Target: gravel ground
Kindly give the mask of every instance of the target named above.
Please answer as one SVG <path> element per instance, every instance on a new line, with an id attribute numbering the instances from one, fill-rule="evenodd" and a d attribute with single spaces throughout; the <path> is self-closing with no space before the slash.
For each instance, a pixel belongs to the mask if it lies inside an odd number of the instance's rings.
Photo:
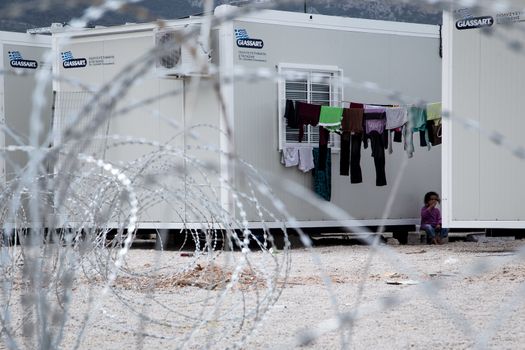
<path id="1" fill-rule="evenodd" d="M 238 282 L 225 292 L 237 262 L 243 257 L 240 252 L 219 254 L 212 265 L 206 265 L 206 257 L 188 257 L 178 251 L 157 252 L 143 249 L 132 249 L 126 258 L 125 271 L 115 282 L 108 294 L 101 294 L 105 281 L 99 275 L 87 272 L 76 279 L 71 304 L 63 306 L 69 311 L 60 348 L 73 348 L 86 315 L 90 316 L 81 344 L 80 349 L 165 348 L 222 348 L 239 346 L 248 349 L 291 349 L 306 343 L 305 348 L 320 349 L 342 348 L 365 349 L 375 348 L 388 349 L 463 349 L 475 347 L 505 349 L 524 348 L 525 328 L 524 286 L 525 266 L 521 249 L 523 240 L 485 243 L 456 242 L 441 246 L 381 246 L 377 249 L 366 246 L 336 246 L 291 250 L 288 255 L 281 251 L 274 254 L 253 253 L 249 255 L 253 268 L 240 270 Z M 13 324 L 21 324 L 23 312 L 18 302 L 22 288 L 18 288 L 11 299 Z M 276 267 L 287 268 L 287 258 L 291 258 L 289 274 L 284 285 L 285 270 L 281 270 L 274 288 L 268 285 Z M 14 332 L 21 348 L 31 348 L 31 342 L 24 343 L 19 326 Z M 346 322 L 336 323 L 336 309 Z M 332 282 L 327 286 L 323 281 L 323 275 Z M 316 257 L 320 259 L 322 267 L 315 263 Z"/>

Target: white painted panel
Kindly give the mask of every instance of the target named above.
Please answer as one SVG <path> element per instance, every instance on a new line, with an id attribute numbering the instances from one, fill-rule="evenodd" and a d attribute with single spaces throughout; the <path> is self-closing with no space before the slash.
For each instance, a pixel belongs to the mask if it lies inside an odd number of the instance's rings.
<path id="1" fill-rule="evenodd" d="M 525 171 L 525 162 L 513 155 L 511 149 L 525 145 L 522 131 L 525 126 L 521 108 L 525 87 L 523 79 L 525 72 L 525 56 L 519 48 L 524 46 L 523 32 L 525 28 L 523 12 L 510 10 L 492 14 L 490 10 L 472 11 L 477 16 L 492 16 L 493 25 L 485 29 L 476 28 L 459 30 L 455 28 L 456 21 L 461 19 L 458 14 L 445 17 L 447 29 L 445 42 L 451 46 L 444 50 L 450 54 L 444 67 L 444 72 L 450 74 L 442 91 L 450 97 L 445 108 L 451 111 L 453 117 L 469 118 L 479 129 L 466 129 L 459 123 L 450 123 L 452 137 L 445 139 L 447 152 L 444 157 L 450 178 L 446 179 L 449 202 L 445 214 L 452 227 L 523 228 L 524 213 L 520 201 L 525 195 L 525 189 L 521 184 Z M 522 1 L 512 1 L 514 8 L 521 9 Z M 494 142 L 500 140 L 504 146 Z"/>
<path id="2" fill-rule="evenodd" d="M 15 69 L 11 67 L 8 52 L 19 52 L 23 59 L 35 61 L 39 64 L 37 69 L 23 69 L 24 75 L 5 74 L 3 79 L 4 85 L 4 98 L 3 115 L 6 126 L 13 132 L 5 135 L 5 144 L 21 146 L 28 145 L 32 145 L 41 146 L 47 139 L 50 133 L 52 94 L 50 80 L 44 89 L 45 93 L 43 108 L 39 111 L 37 120 L 40 124 L 40 131 L 38 140 L 30 141 L 31 125 L 31 116 L 33 112 L 33 94 L 35 90 L 36 83 L 36 73 L 43 69 L 47 70 L 51 73 L 50 67 L 43 64 L 44 55 L 49 52 L 50 48 L 36 47 L 22 43 L 10 44 L 6 43 L 3 45 L 3 65 L 9 73 Z M 7 180 L 12 179 L 20 174 L 21 168 L 25 167 L 28 159 L 26 151 L 7 152 L 6 168 Z M 13 135 L 17 135 L 16 139 Z M 48 146 L 47 142 L 44 146 Z"/>
<path id="3" fill-rule="evenodd" d="M 479 134 L 463 127 L 453 118 L 467 118 L 479 122 L 479 71 L 480 67 L 479 58 L 480 51 L 479 47 L 480 35 L 479 31 L 463 31 L 460 36 L 454 36 L 454 49 L 464 47 L 468 45 L 471 49 L 458 56 L 453 56 L 452 67 L 454 82 L 452 93 L 454 97 L 461 93 L 462 98 L 454 98 L 454 106 L 452 110 L 452 126 L 451 141 L 455 147 L 451 157 L 453 173 L 452 186 L 453 196 L 451 200 L 454 211 L 453 220 L 473 220 L 479 217 Z"/>
<path id="4" fill-rule="evenodd" d="M 206 79 L 187 79 L 184 84 L 185 88 L 184 113 L 184 123 L 186 130 L 184 136 L 186 148 L 185 152 L 186 158 L 186 194 L 187 198 L 186 211 L 186 218 L 188 222 L 212 222 L 211 213 L 216 213 L 220 206 L 220 155 L 219 151 L 220 145 L 218 96 L 213 88 L 213 81 Z"/>
<path id="5" fill-rule="evenodd" d="M 525 146 L 523 135 L 525 124 L 522 101 L 525 91 L 525 54 L 521 51 L 517 51 L 509 49 L 509 42 L 516 41 L 524 45 L 523 32 L 525 25 L 521 24 L 510 27 L 494 26 L 494 36 L 482 35 L 480 55 L 481 64 L 480 69 L 480 124 L 483 129 L 491 132 L 495 131 L 503 135 L 508 142 L 514 146 Z M 480 144 L 480 219 L 492 221 L 525 220 L 525 214 L 521 204 L 525 194 L 525 187 L 521 184 L 525 176 L 525 162 L 517 158 L 508 150 L 497 145 L 486 138 L 482 138 Z"/>

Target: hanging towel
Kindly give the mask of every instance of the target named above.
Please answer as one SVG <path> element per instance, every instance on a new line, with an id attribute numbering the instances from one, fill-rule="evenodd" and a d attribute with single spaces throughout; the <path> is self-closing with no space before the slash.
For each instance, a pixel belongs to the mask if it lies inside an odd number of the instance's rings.
<path id="1" fill-rule="evenodd" d="M 294 102 L 295 101 L 290 100 L 286 100 L 286 105 L 284 118 L 285 118 L 287 122 L 287 126 L 291 128 L 298 128 L 299 126 L 298 122 L 299 123 L 295 109 Z"/>
<path id="2" fill-rule="evenodd" d="M 324 165 L 324 170 L 319 170 L 319 148 L 313 148 L 313 154 L 315 167 L 312 173 L 313 177 L 313 184 L 314 192 L 329 202 L 331 198 L 331 153 L 329 149 L 327 153 L 326 162 Z"/>
<path id="3" fill-rule="evenodd" d="M 304 125 L 310 125 L 314 126 L 318 125 L 319 121 L 321 106 L 297 101 L 296 104 L 296 113 L 298 118 L 299 136 L 299 142 L 303 142 L 302 141 L 304 134 Z"/>
<path id="4" fill-rule="evenodd" d="M 409 122 L 413 132 L 419 131 L 422 130 L 426 130 L 426 125 L 427 117 L 426 110 L 427 109 L 416 106 L 412 106 L 408 108 L 408 116 Z"/>
<path id="5" fill-rule="evenodd" d="M 314 169 L 313 148 L 311 147 L 303 147 L 299 148 L 299 167 L 298 165 L 299 170 L 303 171 L 304 172 L 308 172 L 313 169 Z"/>
<path id="6" fill-rule="evenodd" d="M 281 163 L 283 164 L 287 167 L 290 167 L 299 165 L 299 148 L 295 147 L 286 147 L 282 150 Z"/>
<path id="7" fill-rule="evenodd" d="M 431 103 L 427 104 L 426 109 L 427 116 L 427 120 L 433 120 L 440 119 L 442 116 L 442 106 L 441 102 L 436 102 L 438 103 Z"/>
<path id="8" fill-rule="evenodd" d="M 398 128 L 403 126 L 408 120 L 408 112 L 406 107 L 394 107 L 386 109 L 386 129 L 390 130 Z"/>
<path id="9" fill-rule="evenodd" d="M 341 121 L 343 112 L 343 108 L 339 107 L 323 106 L 321 108 L 319 120 L 319 125 L 322 126 L 331 131 L 338 131 L 341 127 Z"/>
<path id="10" fill-rule="evenodd" d="M 412 157 L 414 151 L 413 138 L 412 133 L 421 131 L 420 138 L 422 147 L 425 143 L 429 150 L 431 146 L 428 137 L 428 131 L 426 127 L 427 118 L 426 107 L 424 108 L 417 106 L 412 106 L 408 108 L 408 119 L 409 131 L 408 129 L 409 136 L 407 139 L 409 144 L 408 149 L 409 157 Z"/>

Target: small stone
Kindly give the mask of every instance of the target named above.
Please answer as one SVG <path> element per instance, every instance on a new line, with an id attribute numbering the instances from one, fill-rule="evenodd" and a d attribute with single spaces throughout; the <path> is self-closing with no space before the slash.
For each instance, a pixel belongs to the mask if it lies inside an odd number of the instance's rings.
<path id="1" fill-rule="evenodd" d="M 391 245 L 396 246 L 400 244 L 398 240 L 395 238 L 387 238 L 387 242 L 386 240 L 387 245 Z"/>

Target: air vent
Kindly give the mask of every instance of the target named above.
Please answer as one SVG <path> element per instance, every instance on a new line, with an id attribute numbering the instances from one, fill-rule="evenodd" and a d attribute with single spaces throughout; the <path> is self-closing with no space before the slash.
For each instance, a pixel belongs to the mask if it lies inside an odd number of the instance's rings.
<path id="1" fill-rule="evenodd" d="M 176 40 L 176 36 L 174 32 L 165 31 L 156 33 L 156 47 L 159 49 L 157 61 L 157 68 L 170 70 L 175 68 L 180 61 L 181 55 L 181 47 Z"/>
<path id="2" fill-rule="evenodd" d="M 202 68 L 202 63 L 210 60 L 209 55 L 199 40 L 198 32 L 195 28 L 196 24 L 181 27 L 166 28 L 155 32 L 155 44 L 158 50 L 158 55 L 156 65 L 157 75 L 167 77 L 181 77 L 199 75 L 204 75 Z M 183 45 L 179 44 L 178 39 L 184 34 L 191 32 L 196 33 Z M 194 54 L 192 54 L 191 46 L 195 46 Z"/>

